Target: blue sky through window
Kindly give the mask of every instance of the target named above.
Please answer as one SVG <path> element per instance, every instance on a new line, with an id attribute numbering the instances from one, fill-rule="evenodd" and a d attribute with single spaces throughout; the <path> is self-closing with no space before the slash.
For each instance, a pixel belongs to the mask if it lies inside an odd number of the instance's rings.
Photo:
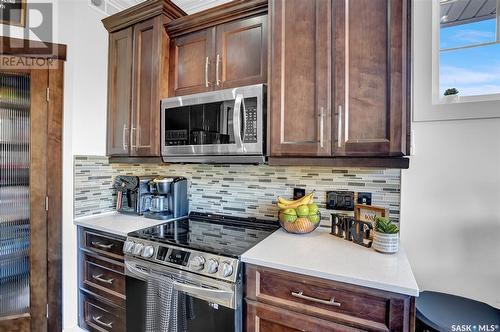
<path id="1" fill-rule="evenodd" d="M 500 93 L 500 44 L 496 44 L 480 46 L 440 52 L 440 95 L 442 96 L 444 92 L 447 88 L 458 88 L 460 96 L 480 95 Z M 496 38 L 496 19 L 489 19 L 483 21 L 441 28 L 440 35 L 440 48 L 442 49 L 474 45 L 495 42 Z"/>

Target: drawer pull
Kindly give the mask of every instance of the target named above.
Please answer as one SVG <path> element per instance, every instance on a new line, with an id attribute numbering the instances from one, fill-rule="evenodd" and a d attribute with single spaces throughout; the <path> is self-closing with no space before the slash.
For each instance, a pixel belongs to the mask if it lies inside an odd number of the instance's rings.
<path id="1" fill-rule="evenodd" d="M 91 243 L 94 247 L 98 247 L 104 249 L 111 249 L 114 245 L 113 243 L 107 244 L 103 244 L 100 242 L 96 242 L 92 241 Z"/>
<path id="2" fill-rule="evenodd" d="M 110 328 L 112 328 L 113 323 L 112 321 L 108 323 L 106 323 L 102 321 L 101 320 L 102 316 L 92 316 L 92 320 L 97 323 L 103 326 Z"/>
<path id="3" fill-rule="evenodd" d="M 303 294 L 303 291 L 298 291 L 300 292 L 291 292 L 291 295 L 298 298 L 314 302 L 329 305 L 339 307 L 341 306 L 341 303 L 337 302 L 335 302 L 335 298 L 334 297 L 329 300 L 318 299 L 318 298 L 308 296 Z"/>
<path id="4" fill-rule="evenodd" d="M 92 278 L 101 282 L 109 284 L 112 284 L 114 279 L 113 278 L 109 279 L 104 279 L 102 278 L 103 274 L 100 274 L 96 275 L 92 275 Z"/>

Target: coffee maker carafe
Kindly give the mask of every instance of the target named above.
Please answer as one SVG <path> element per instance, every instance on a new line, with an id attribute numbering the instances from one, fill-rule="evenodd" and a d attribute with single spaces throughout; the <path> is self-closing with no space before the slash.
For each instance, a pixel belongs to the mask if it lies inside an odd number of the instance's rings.
<path id="1" fill-rule="evenodd" d="M 183 177 L 157 177 L 150 181 L 149 182 L 149 187 L 150 195 L 144 198 L 145 200 L 144 204 L 146 212 L 144 212 L 144 216 L 148 218 L 165 220 L 182 217 L 188 215 L 187 179 Z"/>

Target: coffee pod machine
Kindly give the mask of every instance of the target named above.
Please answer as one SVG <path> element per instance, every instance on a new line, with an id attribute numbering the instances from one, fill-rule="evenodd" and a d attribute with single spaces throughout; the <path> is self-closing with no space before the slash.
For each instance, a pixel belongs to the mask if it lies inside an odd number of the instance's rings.
<path id="1" fill-rule="evenodd" d="M 144 204 L 144 198 L 149 196 L 149 184 L 153 177 L 126 176 L 120 175 L 115 178 L 114 187 L 117 192 L 116 210 L 121 213 L 142 215 L 145 209 Z"/>
<path id="2" fill-rule="evenodd" d="M 149 192 L 150 194 L 143 197 L 143 205 L 145 209 L 144 216 L 147 218 L 163 220 L 167 220 L 187 216 L 189 211 L 187 189 L 188 191 L 188 182 L 186 178 L 182 177 L 156 177 L 148 182 Z"/>

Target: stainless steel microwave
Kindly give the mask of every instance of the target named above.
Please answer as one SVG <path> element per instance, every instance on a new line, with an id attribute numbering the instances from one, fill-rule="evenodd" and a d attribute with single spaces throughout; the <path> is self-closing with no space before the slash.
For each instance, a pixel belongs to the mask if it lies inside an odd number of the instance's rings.
<path id="1" fill-rule="evenodd" d="M 161 121 L 162 159 L 166 162 L 234 163 L 265 163 L 266 104 L 266 85 L 260 84 L 256 85 L 163 99 L 161 103 Z"/>

